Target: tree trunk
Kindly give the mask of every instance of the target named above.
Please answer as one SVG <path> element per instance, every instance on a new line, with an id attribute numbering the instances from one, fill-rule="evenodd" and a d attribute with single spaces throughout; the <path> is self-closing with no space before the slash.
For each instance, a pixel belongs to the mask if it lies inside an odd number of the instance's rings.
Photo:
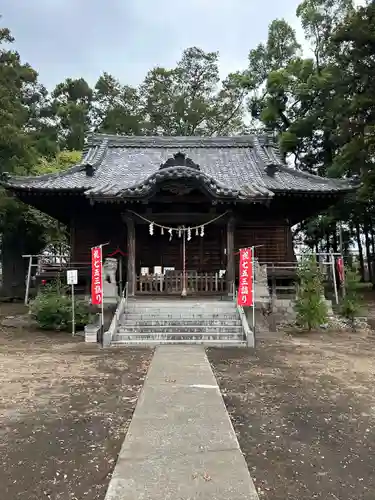
<path id="1" fill-rule="evenodd" d="M 372 260 L 370 243 L 369 234 L 369 229 L 367 223 L 365 223 L 364 226 L 365 243 L 366 249 L 367 265 L 369 280 L 371 282 L 373 282 L 372 277 L 372 269 L 371 262 Z"/>
<path id="2" fill-rule="evenodd" d="M 23 240 L 24 239 L 12 234 L 3 234 L 2 241 L 2 282 L 1 293 L 3 297 L 18 299 L 24 298 L 26 285 L 27 260 L 22 257 L 25 251 Z"/>
<path id="3" fill-rule="evenodd" d="M 36 231 L 32 237 L 28 237 L 24 224 L 20 223 L 17 230 L 15 229 L 9 230 L 3 233 L 1 241 L 2 282 L 1 291 L 1 296 L 13 299 L 24 299 L 26 288 L 26 277 L 28 265 L 28 259 L 21 256 L 27 254 L 39 254 L 45 244 L 44 241 Z"/>
<path id="4" fill-rule="evenodd" d="M 362 283 L 365 279 L 364 270 L 364 258 L 362 245 L 360 235 L 360 227 L 357 221 L 355 224 L 355 230 L 356 238 L 359 254 L 360 271 Z"/>

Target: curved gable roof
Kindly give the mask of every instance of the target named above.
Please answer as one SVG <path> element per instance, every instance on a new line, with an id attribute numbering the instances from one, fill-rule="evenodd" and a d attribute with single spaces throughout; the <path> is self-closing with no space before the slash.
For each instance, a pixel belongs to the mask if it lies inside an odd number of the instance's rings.
<path id="1" fill-rule="evenodd" d="M 148 195 L 158 183 L 171 179 L 193 178 L 215 198 L 249 200 L 268 199 L 278 193 L 329 193 L 350 191 L 354 188 L 347 181 L 324 178 L 298 171 L 286 165 L 274 140 L 267 135 L 250 135 L 234 137 L 143 137 L 94 134 L 88 140 L 80 163 L 61 173 L 29 177 L 9 177 L 1 182 L 8 189 L 38 192 L 69 191 L 81 191 L 87 196 L 97 198 L 141 198 Z"/>

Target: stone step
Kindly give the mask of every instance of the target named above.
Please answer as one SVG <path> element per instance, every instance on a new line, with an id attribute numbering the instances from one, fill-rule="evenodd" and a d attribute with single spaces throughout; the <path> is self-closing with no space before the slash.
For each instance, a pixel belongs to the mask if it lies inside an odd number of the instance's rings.
<path id="1" fill-rule="evenodd" d="M 207 303 L 193 302 L 161 302 L 159 303 L 155 302 L 143 303 L 137 302 L 129 303 L 128 301 L 127 306 L 128 308 L 141 309 L 141 308 L 146 309 L 190 309 L 194 308 L 205 309 L 219 309 L 222 307 L 233 307 L 235 306 L 234 302 L 211 302 Z"/>
<path id="2" fill-rule="evenodd" d="M 143 319 L 135 318 L 131 319 L 127 318 L 126 319 L 122 318 L 119 323 L 119 326 L 126 326 L 137 327 L 148 326 L 152 327 L 157 326 L 163 327 L 168 326 L 209 326 L 241 326 L 241 322 L 240 319 L 193 319 L 179 318 L 157 319 L 152 318 L 148 319 Z"/>
<path id="3" fill-rule="evenodd" d="M 111 342 L 111 346 L 116 347 L 140 346 L 149 347 L 154 347 L 160 345 L 189 345 L 193 344 L 200 345 L 198 344 L 214 347 L 247 347 L 246 341 L 222 340 L 208 340 L 204 339 L 205 340 L 140 340 L 116 341 Z"/>
<path id="4" fill-rule="evenodd" d="M 188 305 L 190 304 L 204 306 L 204 305 L 221 304 L 229 304 L 233 302 L 233 296 L 227 296 L 222 298 L 218 297 L 213 297 L 205 299 L 203 298 L 177 298 L 175 299 L 167 297 L 153 298 L 147 298 L 145 297 L 141 299 L 128 297 L 128 304 L 132 305 L 136 304 L 139 305 L 160 304 L 164 306 L 171 305 Z"/>
<path id="5" fill-rule="evenodd" d="M 222 321 L 229 320 L 236 320 L 240 317 L 234 311 L 231 313 L 202 314 L 190 312 L 181 313 L 177 314 L 175 313 L 165 314 L 167 313 L 160 314 L 154 313 L 156 314 L 144 313 L 140 312 L 134 313 L 125 312 L 122 317 L 126 320 L 134 320 L 132 319 L 141 320 L 157 320 L 161 321 L 173 319 L 180 320 L 218 320 Z"/>
<path id="6" fill-rule="evenodd" d="M 193 341 L 198 340 L 200 341 L 205 340 L 224 340 L 241 341 L 245 338 L 242 333 L 213 333 L 203 332 L 195 333 L 173 332 L 156 333 L 147 332 L 135 332 L 131 333 L 116 333 L 111 342 L 118 342 L 132 340 L 146 340 L 150 341 L 165 340 L 171 340 L 176 341 L 189 340 Z"/>
<path id="7" fill-rule="evenodd" d="M 242 325 L 232 326 L 202 326 L 198 325 L 192 326 L 170 325 L 166 326 L 130 326 L 127 324 L 118 326 L 117 332 L 126 334 L 134 332 L 146 333 L 149 332 L 150 334 L 167 333 L 172 333 L 176 332 L 189 334 L 200 333 L 227 333 L 225 334 L 234 333 L 238 333 L 242 332 Z"/>
<path id="8" fill-rule="evenodd" d="M 127 309 L 126 312 L 128 314 L 139 314 L 162 315 L 167 315 L 171 314 L 178 315 L 185 315 L 194 314 L 207 315 L 230 314 L 235 314 L 237 309 L 233 308 L 207 309 L 201 309 L 197 308 L 185 309 L 150 309 L 136 308 L 134 309 Z"/>

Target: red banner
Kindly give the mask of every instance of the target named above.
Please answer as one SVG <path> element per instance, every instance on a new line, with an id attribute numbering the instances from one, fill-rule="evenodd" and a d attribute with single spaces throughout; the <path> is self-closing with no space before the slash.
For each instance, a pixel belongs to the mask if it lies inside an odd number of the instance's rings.
<path id="1" fill-rule="evenodd" d="M 344 258 L 340 257 L 338 258 L 337 259 L 337 267 L 340 284 L 343 284 L 344 280 L 344 264 L 343 259 Z"/>
<path id="2" fill-rule="evenodd" d="M 239 281 L 239 285 L 237 301 L 240 306 L 253 306 L 253 251 L 250 247 L 246 249 L 240 249 L 240 258 Z"/>
<path id="3" fill-rule="evenodd" d="M 91 301 L 93 305 L 101 305 L 103 300 L 102 279 L 102 249 L 100 246 L 92 248 L 91 252 L 92 266 L 92 272 L 91 295 Z"/>

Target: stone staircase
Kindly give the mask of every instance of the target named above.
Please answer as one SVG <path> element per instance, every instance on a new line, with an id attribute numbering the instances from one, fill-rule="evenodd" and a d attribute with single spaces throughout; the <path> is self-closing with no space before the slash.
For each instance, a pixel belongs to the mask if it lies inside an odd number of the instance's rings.
<path id="1" fill-rule="evenodd" d="M 203 299 L 192 298 L 180 299 L 161 298 L 155 299 L 134 298 L 128 301 L 127 308 L 124 314 L 120 317 L 117 329 L 113 335 L 111 345 L 115 346 L 130 345 L 144 345 L 151 346 L 165 344 L 201 344 L 213 346 L 246 346 L 242 324 L 233 300 Z"/>

